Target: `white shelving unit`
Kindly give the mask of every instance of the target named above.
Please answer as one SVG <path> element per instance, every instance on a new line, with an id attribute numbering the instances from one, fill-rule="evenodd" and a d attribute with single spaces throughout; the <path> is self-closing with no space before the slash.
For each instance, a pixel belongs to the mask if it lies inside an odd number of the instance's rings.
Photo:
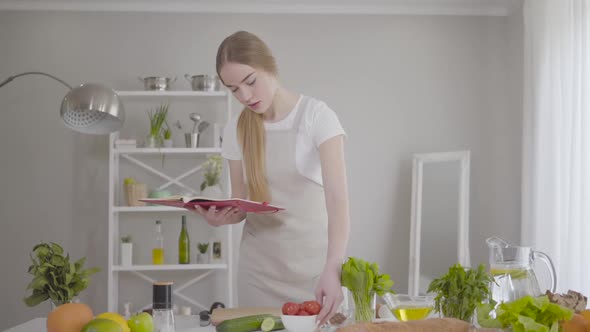
<path id="1" fill-rule="evenodd" d="M 197 271 L 201 274 L 180 285 L 175 284 L 174 295 L 199 308 L 208 309 L 208 307 L 200 303 L 196 299 L 183 294 L 183 290 L 205 279 L 214 272 L 220 271 L 226 274 L 227 282 L 226 305 L 232 307 L 234 303 L 233 297 L 234 287 L 232 280 L 233 252 L 232 243 L 232 226 L 226 227 L 223 252 L 225 257 L 223 263 L 201 264 L 185 264 L 143 265 L 121 266 L 119 262 L 119 252 L 120 222 L 134 213 L 181 213 L 186 210 L 172 207 L 160 206 L 124 206 L 124 198 L 121 194 L 122 180 L 120 176 L 120 167 L 122 162 L 129 163 L 160 178 L 165 182 L 156 188 L 161 190 L 173 186 L 183 190 L 198 193 L 198 188 L 192 188 L 182 181 L 200 171 L 200 166 L 192 167 L 184 173 L 178 176 L 166 174 L 142 161 L 143 157 L 166 155 L 185 156 L 197 156 L 204 161 L 207 155 L 221 153 L 218 139 L 214 138 L 212 147 L 198 148 L 175 147 L 171 148 L 115 148 L 115 142 L 121 133 L 117 132 L 110 135 L 109 146 L 109 180 L 108 269 L 108 311 L 119 312 L 119 274 L 124 273 L 130 273 L 150 283 L 157 281 L 148 274 L 153 273 L 164 273 L 172 271 Z M 227 122 L 231 115 L 231 95 L 225 91 L 211 92 L 179 91 L 118 91 L 117 94 L 122 98 L 127 113 L 134 111 L 131 106 L 135 103 L 149 103 L 156 105 L 166 100 L 171 106 L 169 113 L 174 111 L 174 102 L 191 102 L 198 106 L 200 102 L 209 98 L 222 98 L 225 104 L 224 121 Z M 224 190 L 230 192 L 227 168 L 224 174 L 227 181 Z M 144 239 L 152 244 L 153 238 Z M 133 125 L 127 122 L 125 126 Z M 137 138 L 139 143 L 142 138 Z"/>

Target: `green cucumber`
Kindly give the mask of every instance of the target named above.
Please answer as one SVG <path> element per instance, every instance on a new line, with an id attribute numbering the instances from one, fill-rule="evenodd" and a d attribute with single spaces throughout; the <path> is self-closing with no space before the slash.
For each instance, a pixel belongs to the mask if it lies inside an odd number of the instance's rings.
<path id="1" fill-rule="evenodd" d="M 216 328 L 216 332 L 250 332 L 257 331 L 261 329 L 262 323 L 266 318 L 270 318 L 274 319 L 275 324 L 271 331 L 281 330 L 285 328 L 280 318 L 272 315 L 264 314 L 262 315 L 256 315 L 248 316 L 226 320 L 219 324 Z"/>

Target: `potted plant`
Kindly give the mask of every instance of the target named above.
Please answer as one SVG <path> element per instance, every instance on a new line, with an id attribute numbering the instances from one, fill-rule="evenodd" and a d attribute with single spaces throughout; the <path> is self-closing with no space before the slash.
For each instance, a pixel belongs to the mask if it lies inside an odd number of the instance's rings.
<path id="1" fill-rule="evenodd" d="M 480 264 L 477 269 L 473 269 L 461 266 L 460 264 L 456 264 L 449 268 L 448 273 L 432 281 L 427 289 L 427 293 L 433 292 L 436 293 L 435 302 L 435 310 L 444 316 L 459 319 L 471 323 L 476 309 L 483 301 L 491 299 L 490 284 L 495 280 L 487 273 L 483 264 Z"/>
<path id="2" fill-rule="evenodd" d="M 197 259 L 197 263 L 205 264 L 209 263 L 209 261 L 207 253 L 209 247 L 209 243 L 198 243 L 197 248 L 198 248 Z"/>
<path id="3" fill-rule="evenodd" d="M 171 130 L 166 121 L 166 127 L 163 131 L 163 143 L 164 147 L 169 148 L 173 147 L 173 142 L 171 136 Z"/>
<path id="4" fill-rule="evenodd" d="M 148 114 L 150 125 L 150 132 L 146 140 L 145 147 L 155 148 L 153 147 L 161 147 L 163 144 L 163 138 L 161 134 L 163 126 L 165 122 L 169 107 L 167 103 L 163 103 L 153 111 L 149 110 Z"/>
<path id="5" fill-rule="evenodd" d="M 24 299 L 25 304 L 30 307 L 35 306 L 47 300 L 51 300 L 52 306 L 58 306 L 62 304 L 75 301 L 80 293 L 87 288 L 90 281 L 90 276 L 100 270 L 96 268 L 83 269 L 86 257 L 83 257 L 77 261 L 71 263 L 69 254 L 64 256 L 64 251 L 62 247 L 55 243 L 40 243 L 34 247 L 30 255 L 32 262 L 28 269 L 28 273 L 32 275 L 33 279 L 27 287 L 27 290 L 32 290 L 32 294 Z"/>
<path id="6" fill-rule="evenodd" d="M 135 179 L 131 177 L 124 178 L 124 186 L 125 196 L 126 202 L 128 206 L 145 206 L 145 203 L 138 200 L 147 197 L 148 193 L 147 184 L 143 183 L 138 183 Z"/>
<path id="7" fill-rule="evenodd" d="M 202 196 L 210 198 L 219 199 L 224 198 L 224 194 L 219 184 L 220 179 L 222 170 L 222 159 L 221 155 L 210 155 L 207 159 L 202 165 L 204 179 L 200 187 Z"/>
<path id="8" fill-rule="evenodd" d="M 132 263 L 133 249 L 132 237 L 130 235 L 126 235 L 121 238 L 121 265 L 124 266 L 130 266 L 134 263 Z"/>

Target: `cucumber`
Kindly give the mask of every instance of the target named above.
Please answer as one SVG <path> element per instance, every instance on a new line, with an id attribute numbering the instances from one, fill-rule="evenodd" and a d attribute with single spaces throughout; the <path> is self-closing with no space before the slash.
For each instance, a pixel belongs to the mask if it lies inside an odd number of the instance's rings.
<path id="1" fill-rule="evenodd" d="M 266 318 L 270 318 L 274 319 L 275 323 L 273 328 L 271 331 L 281 330 L 285 328 L 280 318 L 272 315 L 264 314 L 262 315 L 255 315 L 237 318 L 226 320 L 219 324 L 216 328 L 216 332 L 251 332 L 260 330 L 262 323 Z"/>

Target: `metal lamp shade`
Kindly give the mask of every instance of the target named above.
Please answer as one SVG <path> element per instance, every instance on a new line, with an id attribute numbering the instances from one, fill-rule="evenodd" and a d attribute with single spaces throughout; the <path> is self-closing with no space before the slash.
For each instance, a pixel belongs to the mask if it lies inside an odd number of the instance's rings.
<path id="1" fill-rule="evenodd" d="M 61 105 L 60 115 L 66 126 L 73 130 L 87 134 L 107 134 L 119 130 L 123 125 L 125 118 L 123 105 L 118 95 L 111 89 L 102 85 L 96 84 L 83 84 L 69 91 L 64 98 Z"/>

